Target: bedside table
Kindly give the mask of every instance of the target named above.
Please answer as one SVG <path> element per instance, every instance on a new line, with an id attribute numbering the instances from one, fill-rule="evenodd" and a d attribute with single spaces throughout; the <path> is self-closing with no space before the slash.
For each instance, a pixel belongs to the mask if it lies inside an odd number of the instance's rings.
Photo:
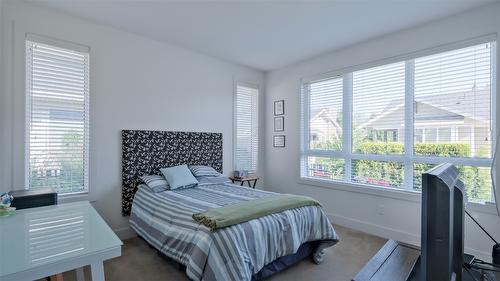
<path id="1" fill-rule="evenodd" d="M 260 178 L 256 176 L 250 176 L 248 177 L 241 177 L 243 178 L 235 177 L 229 177 L 229 179 L 233 182 L 231 183 L 239 182 L 241 183 L 240 186 L 243 186 L 246 181 L 248 185 L 248 186 L 254 188 L 255 188 L 256 184 L 256 183 Z M 253 183 L 251 186 L 251 182 L 253 181 Z"/>

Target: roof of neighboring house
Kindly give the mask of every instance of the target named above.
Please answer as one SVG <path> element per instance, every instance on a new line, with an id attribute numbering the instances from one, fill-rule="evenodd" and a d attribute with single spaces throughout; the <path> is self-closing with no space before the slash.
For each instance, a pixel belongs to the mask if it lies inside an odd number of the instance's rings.
<path id="1" fill-rule="evenodd" d="M 321 119 L 325 121 L 326 123 L 330 123 L 336 128 L 340 130 L 342 130 L 342 126 L 336 120 L 338 116 L 337 115 L 338 112 L 333 112 L 327 109 L 323 109 L 314 115 L 315 116 L 311 119 L 311 123 L 313 122 L 317 119 Z"/>
<path id="2" fill-rule="evenodd" d="M 452 113 L 448 116 L 450 120 L 465 117 L 487 123 L 490 119 L 490 111 L 480 107 L 482 106 L 484 100 L 491 100 L 490 89 L 483 89 L 479 90 L 473 90 L 465 92 L 439 94 L 430 96 L 415 97 L 416 103 L 424 104 L 435 107 L 442 110 L 445 110 Z M 392 101 L 382 110 L 378 114 L 374 114 L 373 117 L 366 120 L 361 127 L 367 127 L 384 117 L 389 115 L 404 107 L 404 98 L 399 98 Z M 436 116 L 433 120 L 443 119 L 443 116 Z"/>

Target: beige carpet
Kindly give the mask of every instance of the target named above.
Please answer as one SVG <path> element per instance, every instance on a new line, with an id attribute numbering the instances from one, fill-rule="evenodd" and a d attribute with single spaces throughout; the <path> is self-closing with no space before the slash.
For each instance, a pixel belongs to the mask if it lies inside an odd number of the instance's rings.
<path id="1" fill-rule="evenodd" d="M 340 242 L 327 250 L 324 262 L 319 266 L 308 260 L 305 260 L 294 266 L 273 276 L 266 280 L 273 281 L 298 280 L 323 280 L 344 281 L 351 280 L 370 258 L 382 247 L 386 240 L 378 237 L 359 232 L 340 226 L 334 226 L 341 238 Z M 161 257 L 142 240 L 137 237 L 124 241 L 121 257 L 105 262 L 105 273 L 107 281 L 163 281 L 181 281 L 188 280 L 184 273 L 178 270 L 171 264 Z M 64 281 L 70 281 L 76 280 L 74 271 L 64 273 Z M 86 279 L 90 280 L 89 268 L 85 268 Z"/>

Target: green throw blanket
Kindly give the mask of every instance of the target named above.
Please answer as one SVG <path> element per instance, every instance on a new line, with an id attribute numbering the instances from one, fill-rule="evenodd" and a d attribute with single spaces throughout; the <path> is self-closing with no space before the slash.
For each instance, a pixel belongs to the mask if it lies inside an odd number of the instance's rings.
<path id="1" fill-rule="evenodd" d="M 212 208 L 201 213 L 197 213 L 192 216 L 194 220 L 207 226 L 213 231 L 218 229 L 248 221 L 268 215 L 291 209 L 312 205 L 321 206 L 319 202 L 310 197 L 285 194 L 279 194 L 253 200 L 241 202 L 217 208 Z"/>

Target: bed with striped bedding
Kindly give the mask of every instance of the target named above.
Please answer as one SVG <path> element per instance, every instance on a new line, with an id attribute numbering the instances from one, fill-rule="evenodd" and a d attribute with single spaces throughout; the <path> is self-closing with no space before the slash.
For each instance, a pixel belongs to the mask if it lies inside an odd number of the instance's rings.
<path id="1" fill-rule="evenodd" d="M 154 193 L 144 186 L 139 186 L 133 201 L 130 222 L 131 227 L 150 244 L 165 255 L 186 266 L 186 275 L 193 280 L 249 280 L 266 265 L 281 257 L 295 253 L 302 244 L 311 241 L 318 241 L 315 253 L 320 254 L 324 248 L 332 246 L 339 240 L 329 220 L 319 206 L 308 206 L 289 210 L 266 216 L 211 232 L 207 227 L 194 221 L 191 215 L 209 209 L 272 195 L 272 192 L 251 189 L 227 183 L 220 184 L 205 184 L 192 188 Z"/>

